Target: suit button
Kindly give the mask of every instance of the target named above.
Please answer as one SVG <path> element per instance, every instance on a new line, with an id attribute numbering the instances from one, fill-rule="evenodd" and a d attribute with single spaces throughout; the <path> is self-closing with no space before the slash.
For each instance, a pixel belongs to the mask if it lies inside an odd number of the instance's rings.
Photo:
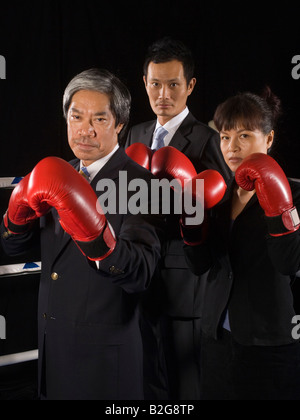
<path id="1" fill-rule="evenodd" d="M 114 266 L 110 267 L 110 273 L 113 274 L 117 275 L 124 274 L 124 273 L 125 272 L 120 269 Z"/>
<path id="2" fill-rule="evenodd" d="M 43 316 L 42 316 L 44 320 L 47 320 L 47 314 L 45 313 L 44 312 Z"/>
<path id="3" fill-rule="evenodd" d="M 58 274 L 54 272 L 55 273 L 52 273 L 51 277 L 53 281 L 57 281 L 59 279 L 59 275 Z"/>

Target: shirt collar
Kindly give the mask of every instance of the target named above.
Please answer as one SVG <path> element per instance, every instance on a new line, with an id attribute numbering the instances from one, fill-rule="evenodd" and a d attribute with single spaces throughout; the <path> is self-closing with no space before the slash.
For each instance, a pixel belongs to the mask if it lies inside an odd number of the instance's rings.
<path id="1" fill-rule="evenodd" d="M 100 159 L 88 166 L 87 168 L 90 175 L 90 182 L 93 180 L 98 173 L 106 164 L 116 152 L 119 148 L 120 147 L 119 144 L 117 144 L 113 151 L 109 154 L 103 158 Z M 83 164 L 81 160 L 80 163 L 80 170 L 83 166 Z"/>
<path id="2" fill-rule="evenodd" d="M 185 120 L 189 113 L 189 110 L 187 106 L 184 111 L 183 111 L 179 114 L 169 121 L 163 126 L 168 132 L 164 140 L 166 146 L 169 146 L 176 132 L 184 120 Z M 160 126 L 161 128 L 161 124 L 157 121 L 156 127 L 156 131 Z"/>
<path id="3" fill-rule="evenodd" d="M 170 133 L 175 133 L 179 127 L 188 115 L 189 114 L 189 110 L 187 106 L 181 113 L 176 116 L 166 123 L 163 127 Z M 162 125 L 157 121 L 156 129 Z"/>

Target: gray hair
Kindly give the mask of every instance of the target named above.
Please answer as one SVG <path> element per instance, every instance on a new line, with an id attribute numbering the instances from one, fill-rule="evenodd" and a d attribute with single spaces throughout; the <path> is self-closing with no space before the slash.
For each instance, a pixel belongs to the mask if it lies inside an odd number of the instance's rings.
<path id="1" fill-rule="evenodd" d="M 125 85 L 113 74 L 107 70 L 94 68 L 83 72 L 74 77 L 68 85 L 64 93 L 63 100 L 63 108 L 64 116 L 67 120 L 68 113 L 73 96 L 78 92 L 84 90 L 96 91 L 108 95 L 110 99 L 110 109 L 116 120 L 116 127 L 120 124 L 124 124 L 124 127 L 121 133 L 123 133 L 129 122 L 131 107 L 131 94 Z"/>

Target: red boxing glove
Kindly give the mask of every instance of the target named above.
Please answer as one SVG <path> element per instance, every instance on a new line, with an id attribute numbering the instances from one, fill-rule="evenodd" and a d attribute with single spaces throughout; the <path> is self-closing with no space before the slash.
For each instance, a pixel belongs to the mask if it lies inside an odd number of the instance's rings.
<path id="1" fill-rule="evenodd" d="M 256 153 L 246 158 L 236 172 L 236 182 L 241 188 L 247 191 L 252 191 L 255 189 L 260 204 L 266 215 L 270 236 L 283 236 L 294 232 L 298 230 L 300 226 L 300 222 L 297 209 L 294 205 L 290 185 L 282 169 L 274 159 L 267 155 L 260 153 Z"/>
<path id="2" fill-rule="evenodd" d="M 197 179 L 204 180 L 204 190 L 205 188 L 204 197 L 204 209 L 207 210 L 211 209 L 214 207 L 223 199 L 227 189 L 227 186 L 223 177 L 218 171 L 214 170 L 206 170 L 197 175 L 191 180 L 187 186 L 187 192 L 188 190 L 195 200 L 199 200 L 203 197 L 198 197 L 198 192 L 195 187 L 195 182 Z"/>
<path id="3" fill-rule="evenodd" d="M 35 212 L 30 206 L 28 202 L 27 196 L 27 192 L 28 182 L 31 174 L 29 174 L 19 182 L 19 184 L 15 187 L 10 198 L 8 209 L 4 217 L 4 223 L 9 232 L 16 234 L 21 234 L 25 233 L 30 230 L 32 224 L 38 217 Z"/>
<path id="4" fill-rule="evenodd" d="M 36 211 L 37 215 L 43 214 L 45 207 L 51 206 L 57 210 L 60 218 L 60 223 L 63 228 L 74 240 L 84 255 L 93 261 L 102 261 L 112 253 L 116 245 L 116 241 L 114 236 L 110 229 L 105 216 L 97 211 L 97 196 L 88 182 L 72 166 L 62 159 L 53 157 L 49 157 L 41 161 L 34 169 L 31 173 L 28 190 L 28 201 L 31 207 Z"/>
<path id="5" fill-rule="evenodd" d="M 181 182 L 183 188 L 185 180 L 190 180 L 197 175 L 197 173 L 192 163 L 183 153 L 176 149 L 170 146 L 166 147 L 162 148 L 155 152 L 152 159 L 152 165 L 151 172 L 160 179 L 167 179 L 170 181 L 176 179 Z"/>
<path id="6" fill-rule="evenodd" d="M 162 148 L 155 153 L 152 160 L 152 168 L 151 172 L 161 180 L 165 178 L 171 181 L 176 178 L 182 185 L 182 191 L 184 191 L 192 196 L 194 200 L 201 199 L 204 197 L 197 197 L 196 180 L 204 180 L 205 186 L 205 190 L 204 205 L 205 209 L 209 209 L 213 207 L 222 200 L 227 189 L 227 186 L 222 176 L 216 170 L 207 170 L 197 175 L 197 173 L 191 161 L 181 152 L 171 146 Z M 184 183 L 186 180 L 186 186 Z"/>
<path id="7" fill-rule="evenodd" d="M 184 193 L 183 199 L 184 203 L 182 210 L 181 228 L 187 230 L 182 234 L 187 244 L 193 244 L 200 243 L 199 240 L 202 230 L 200 222 L 198 223 L 196 218 L 193 217 L 189 220 L 185 210 L 186 199 L 186 195 L 190 198 L 192 202 L 196 203 L 196 208 L 190 210 L 192 210 L 199 213 L 199 207 L 201 207 L 201 212 L 203 217 L 203 207 L 201 204 L 204 198 L 204 211 L 213 207 L 222 200 L 225 194 L 227 187 L 223 177 L 217 171 L 211 170 L 204 171 L 198 175 L 191 161 L 181 152 L 171 146 L 162 148 L 155 153 L 152 159 L 152 173 L 160 179 L 166 178 L 170 181 L 177 179 L 181 185 L 181 192 Z M 204 180 L 204 187 L 205 193 L 203 198 L 203 190 L 197 189 L 197 180 Z M 195 225 L 186 226 L 187 221 L 191 221 Z"/>
<path id="8" fill-rule="evenodd" d="M 126 154 L 133 160 L 141 166 L 149 170 L 151 169 L 151 163 L 153 152 L 149 147 L 142 143 L 134 143 L 125 150 Z"/>
<path id="9" fill-rule="evenodd" d="M 227 186 L 221 174 L 215 170 L 206 170 L 199 174 L 190 181 L 186 187 L 185 194 L 188 194 L 192 196 L 194 201 L 200 202 L 204 198 L 204 211 L 210 210 L 214 207 L 224 198 L 227 188 Z M 208 232 L 208 222 L 206 218 L 202 227 L 196 226 L 189 227 L 186 223 L 187 216 L 184 213 L 181 222 L 181 233 L 184 240 L 185 244 L 192 246 L 199 245 L 206 239 Z M 199 193 L 203 193 L 203 190 L 199 191 L 196 187 L 196 180 L 204 180 L 204 197 L 198 195 Z"/>

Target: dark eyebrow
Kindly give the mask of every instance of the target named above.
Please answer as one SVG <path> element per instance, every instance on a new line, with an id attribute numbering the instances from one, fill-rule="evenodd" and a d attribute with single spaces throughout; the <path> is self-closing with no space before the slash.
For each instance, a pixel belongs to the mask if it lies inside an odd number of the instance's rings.
<path id="1" fill-rule="evenodd" d="M 181 80 L 178 78 L 174 78 L 176 79 L 170 79 L 165 81 L 168 83 L 173 83 L 175 82 L 177 83 Z M 148 79 L 152 82 L 161 82 L 161 79 L 152 78 Z"/>
<path id="2" fill-rule="evenodd" d="M 101 112 L 98 112 L 93 115 L 95 116 L 106 116 L 107 114 L 107 112 L 105 111 Z"/>
<path id="3" fill-rule="evenodd" d="M 79 110 L 78 109 L 73 107 L 73 108 L 70 109 L 70 111 L 75 113 L 80 114 L 81 114 L 82 116 L 83 112 Z M 107 114 L 107 112 L 105 111 L 101 112 L 98 112 L 93 115 L 95 116 L 106 116 Z"/>
<path id="4" fill-rule="evenodd" d="M 239 130 L 234 130 L 238 133 L 236 134 L 239 134 L 246 131 L 250 132 L 254 131 L 249 129 L 244 128 Z M 229 133 L 227 132 L 231 130 L 220 130 L 220 133 L 227 134 Z"/>
<path id="5" fill-rule="evenodd" d="M 242 129 L 238 130 L 237 133 L 241 133 L 246 131 L 250 131 L 250 132 L 254 130 L 252 130 L 244 128 Z"/>
<path id="6" fill-rule="evenodd" d="M 77 109 L 73 107 L 73 108 L 70 109 L 71 112 L 76 112 L 74 113 L 82 114 L 82 112 Z"/>

